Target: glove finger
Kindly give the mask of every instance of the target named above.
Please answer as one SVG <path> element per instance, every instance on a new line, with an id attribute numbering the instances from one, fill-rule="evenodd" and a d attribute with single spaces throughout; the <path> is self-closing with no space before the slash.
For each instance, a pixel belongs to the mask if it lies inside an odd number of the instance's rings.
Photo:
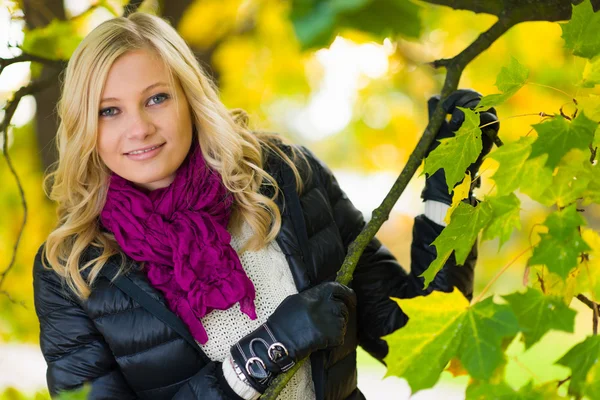
<path id="1" fill-rule="evenodd" d="M 452 132 L 454 132 L 458 130 L 464 121 L 465 119 L 465 115 L 463 111 L 457 108 L 456 107 L 452 113 L 452 116 L 449 123 L 448 124 L 448 129 Z"/>
<path id="2" fill-rule="evenodd" d="M 493 114 L 495 116 L 497 116 L 497 112 L 495 108 L 493 107 L 489 107 L 491 108 L 488 108 L 485 112 Z"/>
<path id="3" fill-rule="evenodd" d="M 430 97 L 428 101 L 428 119 L 431 119 L 434 112 L 440 100 L 440 96 L 439 95 L 435 95 L 431 97 Z"/>
<path id="4" fill-rule="evenodd" d="M 355 308 L 357 303 L 356 296 L 355 292 L 350 288 L 348 286 L 337 283 L 333 288 L 331 295 L 332 298 L 338 300 L 342 301 L 346 307 L 351 308 Z"/>
<path id="5" fill-rule="evenodd" d="M 483 129 L 492 129 L 496 131 L 496 133 L 499 129 L 499 125 L 497 115 L 493 113 L 487 112 L 483 112 L 481 113 L 480 114 L 480 125 L 488 125 Z"/>
<path id="6" fill-rule="evenodd" d="M 332 314 L 338 317 L 343 318 L 344 321 L 348 321 L 349 315 L 349 310 L 345 303 L 343 302 L 336 302 L 334 306 L 331 307 Z"/>
<path id="7" fill-rule="evenodd" d="M 469 89 L 459 89 L 450 94 L 443 102 L 442 105 L 448 114 L 453 113 L 456 107 L 469 107 L 468 103 L 472 103 L 475 99 L 480 100 L 482 96 L 481 94 L 473 90 Z"/>

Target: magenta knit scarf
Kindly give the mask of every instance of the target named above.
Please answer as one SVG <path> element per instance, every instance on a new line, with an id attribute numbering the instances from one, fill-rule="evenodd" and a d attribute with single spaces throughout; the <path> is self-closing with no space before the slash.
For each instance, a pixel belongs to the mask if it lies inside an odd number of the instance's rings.
<path id="1" fill-rule="evenodd" d="M 226 229 L 230 217 L 233 198 L 228 192 L 217 173 L 211 170 L 206 164 L 199 146 L 195 140 L 189 154 L 177 171 L 175 179 L 170 186 L 152 191 L 137 188 L 130 182 L 116 174 L 111 176 L 106 203 L 101 213 L 101 222 L 112 233 L 124 252 L 135 261 L 146 263 L 146 272 L 150 282 L 164 294 L 168 307 L 186 323 L 195 339 L 204 345 L 209 339 L 200 319 L 214 309 L 224 310 L 239 302 L 241 311 L 254 320 L 256 316 L 254 303 L 255 288 L 243 269 L 237 253 L 230 245 L 231 236 Z"/>

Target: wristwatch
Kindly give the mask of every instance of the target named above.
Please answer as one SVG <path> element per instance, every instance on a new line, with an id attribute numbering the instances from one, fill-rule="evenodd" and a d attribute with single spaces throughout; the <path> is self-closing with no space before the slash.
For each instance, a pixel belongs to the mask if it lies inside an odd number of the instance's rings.
<path id="1" fill-rule="evenodd" d="M 238 377 L 242 382 L 250 387 L 252 387 L 249 382 L 247 378 L 238 365 L 232 357 L 229 357 L 230 363 L 231 365 Z"/>

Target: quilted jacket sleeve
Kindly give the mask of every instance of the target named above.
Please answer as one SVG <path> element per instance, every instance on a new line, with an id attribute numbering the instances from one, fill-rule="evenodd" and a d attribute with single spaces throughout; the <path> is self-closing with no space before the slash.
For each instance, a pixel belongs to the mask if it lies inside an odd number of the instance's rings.
<path id="1" fill-rule="evenodd" d="M 64 288 L 58 275 L 52 270 L 44 267 L 41 260 L 42 247 L 35 257 L 33 272 L 34 300 L 35 308 L 40 324 L 40 347 L 47 364 L 46 378 L 49 391 L 52 397 L 63 391 L 75 390 L 85 383 L 90 384 L 89 399 L 135 399 L 135 395 L 125 381 L 111 352 L 103 338 L 85 312 L 68 290 Z"/>
<path id="2" fill-rule="evenodd" d="M 237 395 L 229 385 L 223 374 L 222 363 L 213 361 L 208 364 L 199 372 L 190 379 L 186 383 L 176 394 L 172 400 L 210 399 L 219 400 L 245 400 Z"/>
<path id="3" fill-rule="evenodd" d="M 357 294 L 358 332 L 359 344 L 374 357 L 382 361 L 388 351 L 387 343 L 380 338 L 406 325 L 408 318 L 390 297 L 407 298 L 428 294 L 435 290 L 450 292 L 455 286 L 468 298 L 472 297 L 473 285 L 473 272 L 477 257 L 476 242 L 464 265 L 457 266 L 453 254 L 427 289 L 423 290 L 423 278 L 418 277 L 436 257 L 436 248 L 430 245 L 444 228 L 420 214 L 414 219 L 413 236 L 411 247 L 411 270 L 407 274 L 392 254 L 376 237 L 372 239 L 362 254 L 356 267 L 351 285 Z M 361 231 L 366 223 L 361 212 L 357 210 L 342 190 L 330 169 L 304 146 L 299 146 L 311 163 L 311 167 L 326 191 L 346 249 Z"/>

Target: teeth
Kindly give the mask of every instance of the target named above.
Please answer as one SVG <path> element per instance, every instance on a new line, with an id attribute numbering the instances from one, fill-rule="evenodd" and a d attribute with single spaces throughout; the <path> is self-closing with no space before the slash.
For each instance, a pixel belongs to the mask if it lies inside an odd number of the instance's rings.
<path id="1" fill-rule="evenodd" d="M 155 149 L 161 146 L 159 145 L 146 150 L 134 151 L 133 151 L 127 154 L 133 155 L 137 154 L 141 154 Z"/>

